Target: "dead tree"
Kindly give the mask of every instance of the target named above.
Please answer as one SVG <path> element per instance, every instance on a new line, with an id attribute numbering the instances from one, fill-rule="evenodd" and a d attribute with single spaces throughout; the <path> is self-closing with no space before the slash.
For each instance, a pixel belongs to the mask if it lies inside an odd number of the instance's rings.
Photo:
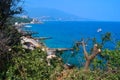
<path id="1" fill-rule="evenodd" d="M 93 49 L 91 55 L 89 55 L 86 49 L 86 46 L 84 41 L 80 42 L 82 43 L 82 46 L 84 54 L 86 60 L 84 68 L 84 71 L 88 71 L 89 70 L 89 66 L 91 62 L 97 55 L 98 54 L 101 52 L 101 49 L 99 49 L 97 44 L 94 44 Z"/>

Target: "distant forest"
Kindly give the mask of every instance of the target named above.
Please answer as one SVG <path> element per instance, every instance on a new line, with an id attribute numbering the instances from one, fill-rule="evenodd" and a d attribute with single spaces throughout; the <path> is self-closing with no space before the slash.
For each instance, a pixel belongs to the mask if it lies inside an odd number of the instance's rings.
<path id="1" fill-rule="evenodd" d="M 15 24 L 15 22 L 22 23 L 30 23 L 32 20 L 33 19 L 28 17 L 28 18 L 17 17 L 13 17 L 9 18 L 9 23 L 11 24 Z"/>

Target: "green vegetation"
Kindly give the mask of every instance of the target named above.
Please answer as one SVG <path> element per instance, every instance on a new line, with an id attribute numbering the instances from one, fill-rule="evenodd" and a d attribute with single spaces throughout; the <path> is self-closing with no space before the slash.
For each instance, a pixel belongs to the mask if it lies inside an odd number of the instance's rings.
<path id="1" fill-rule="evenodd" d="M 62 66 L 64 65 L 63 63 L 59 57 L 57 57 L 51 60 L 51 66 L 48 66 L 46 59 L 46 53 L 44 52 L 40 49 L 36 49 L 32 51 L 27 50 L 23 49 L 22 48 L 21 46 L 17 46 L 12 48 L 15 52 L 16 50 L 16 54 L 14 54 L 14 56 L 9 64 L 8 68 L 6 72 L 1 74 L 1 76 L 5 74 L 6 74 L 5 77 L 6 80 L 119 80 L 120 78 L 119 73 L 120 75 L 120 57 L 119 59 L 120 54 L 120 50 L 117 48 L 120 48 L 119 42 L 118 42 L 116 50 L 110 50 L 106 49 L 101 52 L 101 56 L 107 61 L 106 63 L 102 63 L 102 61 L 101 61 L 96 58 L 90 63 L 95 67 L 93 69 L 87 72 L 84 71 L 84 66 L 80 68 L 67 69 Z M 104 69 L 100 68 L 101 65 L 104 65 Z"/>
<path id="2" fill-rule="evenodd" d="M 8 18 L 12 17 L 13 15 L 22 13 L 23 11 L 22 7 L 20 6 L 24 3 L 20 0 L 9 0 L 3 1 L 5 0 L 0 0 L 0 29 L 4 28 L 6 23 L 8 22 L 8 20 L 7 22 Z"/>
<path id="3" fill-rule="evenodd" d="M 97 40 L 96 38 L 92 39 L 93 44 L 91 49 L 91 51 L 89 54 L 85 47 L 86 42 L 83 39 L 81 43 L 75 45 L 74 48 L 75 49 L 78 51 L 80 47 L 78 46 L 82 46 L 83 47 L 84 55 L 86 61 L 84 66 L 80 68 L 76 68 L 70 69 L 65 68 L 63 63 L 59 55 L 57 57 L 50 60 L 51 64 L 51 66 L 48 66 L 47 59 L 46 61 L 47 54 L 41 50 L 41 48 L 36 49 L 32 51 L 30 50 L 23 49 L 21 46 L 20 41 L 21 34 L 17 32 L 17 30 L 12 26 L 7 24 L 10 19 L 10 17 L 12 17 L 16 14 L 18 14 L 22 12 L 22 8 L 18 6 L 18 3 L 21 1 L 19 0 L 1 0 L 0 3 L 0 80 L 120 80 L 120 41 L 118 41 L 116 42 L 116 46 L 114 50 L 112 50 L 104 48 L 104 44 L 110 44 L 106 43 L 111 41 L 111 35 L 113 34 L 108 33 L 104 34 L 101 39 L 101 42 L 97 42 Z M 22 21 L 19 17 L 17 21 L 17 22 Z M 101 50 L 98 55 L 98 49 L 102 49 Z M 102 58 L 101 61 L 100 59 L 96 57 L 98 56 Z M 93 46 L 93 45 L 97 44 L 97 46 Z M 14 18 L 13 21 L 15 21 Z M 104 59 L 105 61 L 105 62 L 103 61 Z M 102 65 L 102 69 L 101 67 Z"/>
<path id="4" fill-rule="evenodd" d="M 17 54 L 14 55 L 14 58 L 12 58 L 12 61 L 7 71 L 6 72 L 6 77 L 4 77 L 8 80 L 45 80 L 53 78 L 53 76 L 58 74 L 59 76 L 61 69 L 62 71 L 62 65 L 61 60 L 57 60 L 57 58 L 53 59 L 55 64 L 51 66 L 48 66 L 46 60 L 46 53 L 41 51 L 40 49 L 37 49 L 33 51 L 28 51 L 28 53 L 23 49 L 21 48 L 23 47 L 18 47 L 16 48 L 17 47 L 13 48 L 18 50 Z M 52 64 L 52 61 L 51 62 Z"/>
<path id="5" fill-rule="evenodd" d="M 15 24 L 15 22 L 22 23 L 30 23 L 32 20 L 32 18 L 28 18 L 16 17 L 10 17 L 12 18 L 8 18 L 10 19 L 8 20 L 10 24 Z"/>

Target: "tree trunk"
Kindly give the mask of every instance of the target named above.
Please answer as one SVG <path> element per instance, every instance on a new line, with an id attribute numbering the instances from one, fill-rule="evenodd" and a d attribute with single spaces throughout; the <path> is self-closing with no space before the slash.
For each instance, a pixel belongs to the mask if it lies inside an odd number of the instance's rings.
<path id="1" fill-rule="evenodd" d="M 94 45 L 93 50 L 91 55 L 88 55 L 88 53 L 85 46 L 85 42 L 83 40 L 82 42 L 83 52 L 86 60 L 84 68 L 85 73 L 86 72 L 89 70 L 89 66 L 92 60 L 95 58 L 97 54 L 101 52 L 101 50 L 96 47 L 99 45 L 95 44 Z"/>
<path id="2" fill-rule="evenodd" d="M 85 66 L 84 67 L 84 71 L 88 71 L 89 70 L 90 60 L 86 60 Z"/>

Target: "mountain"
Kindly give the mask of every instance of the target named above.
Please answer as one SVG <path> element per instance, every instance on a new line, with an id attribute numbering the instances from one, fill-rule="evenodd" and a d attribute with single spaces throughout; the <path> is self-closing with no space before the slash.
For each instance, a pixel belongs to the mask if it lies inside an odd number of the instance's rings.
<path id="1" fill-rule="evenodd" d="M 56 9 L 46 8 L 37 8 L 33 9 L 35 8 L 31 9 L 33 8 L 25 10 L 29 13 L 26 15 L 29 15 L 31 17 L 37 18 L 42 21 L 90 21 L 90 19 L 84 18 L 82 18 L 78 16 L 67 13 Z"/>

